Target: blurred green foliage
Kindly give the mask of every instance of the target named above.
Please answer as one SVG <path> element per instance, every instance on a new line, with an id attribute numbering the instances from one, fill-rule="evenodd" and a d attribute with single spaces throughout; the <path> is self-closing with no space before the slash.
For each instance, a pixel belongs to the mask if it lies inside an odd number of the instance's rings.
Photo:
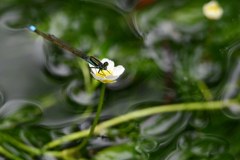
<path id="1" fill-rule="evenodd" d="M 2 0 L 0 7 L 0 27 L 9 34 L 0 38 L 2 42 L 11 37 L 24 32 L 24 37 L 37 42 L 33 53 L 27 49 L 33 47 L 33 43 L 25 44 L 25 51 L 30 57 L 40 52 L 43 56 L 43 61 L 33 60 L 19 53 L 16 44 L 10 44 L 18 58 L 29 64 L 30 59 L 40 71 L 28 77 L 28 84 L 22 87 L 33 86 L 32 92 L 19 91 L 23 94 L 17 97 L 26 101 L 10 99 L 3 91 L 8 89 L 3 84 L 1 91 L 0 123 L 0 146 L 21 159 L 44 159 L 46 155 L 42 156 L 31 155 L 27 150 L 22 150 L 10 140 L 2 135 L 7 135 L 29 146 L 41 149 L 41 147 L 49 142 L 62 136 L 87 129 L 92 125 L 100 91 L 99 87 L 100 83 L 95 81 L 83 73 L 87 67 L 85 62 L 59 47 L 41 39 L 26 29 L 27 25 L 34 25 L 43 32 L 52 34 L 90 55 L 96 56 L 101 59 L 106 57 L 114 61 L 116 65 L 122 65 L 126 68 L 124 73 L 115 84 L 109 84 L 106 91 L 102 114 L 100 118 L 101 122 L 132 111 L 159 105 L 167 104 L 231 99 L 237 96 L 239 91 L 239 41 L 240 29 L 239 12 L 240 2 L 236 0 L 229 1 L 225 0 L 218 1 L 224 11 L 223 16 L 217 21 L 208 20 L 202 13 L 202 6 L 209 1 L 203 0 L 192 1 L 188 0 L 160 0 L 156 1 L 146 0 L 86 0 L 52 1 L 42 0 Z M 202 159 L 225 160 L 240 159 L 238 139 L 240 130 L 238 105 L 222 111 L 203 111 L 166 113 L 138 119 L 121 124 L 107 130 L 103 135 L 93 137 L 85 148 L 75 154 L 75 158 L 101 160 L 117 160 L 148 159 L 153 160 L 166 159 L 171 160 Z M 79 139 L 56 147 L 53 151 L 60 151 L 79 145 L 83 139 Z M 0 149 L 0 157 L 5 158 L 6 154 Z M 9 55 L 9 52 L 2 50 L 1 56 Z M 20 84 L 17 77 L 13 81 Z M 10 72 L 4 68 L 2 72 Z M 22 69 L 19 73 L 26 73 Z"/>

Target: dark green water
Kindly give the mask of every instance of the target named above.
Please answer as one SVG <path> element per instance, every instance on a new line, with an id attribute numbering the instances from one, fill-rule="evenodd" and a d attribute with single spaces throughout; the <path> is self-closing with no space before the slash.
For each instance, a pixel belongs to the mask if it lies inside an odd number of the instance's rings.
<path id="1" fill-rule="evenodd" d="M 7 138 L 6 135 L 28 146 L 40 149 L 46 144 L 65 135 L 69 135 L 89 128 L 93 122 L 98 104 L 100 95 L 101 83 L 93 79 L 89 72 L 87 63 L 80 58 L 46 40 L 26 28 L 30 25 L 34 25 L 44 33 L 51 33 L 75 47 L 99 59 L 108 58 L 114 61 L 116 65 L 121 65 L 125 66 L 125 71 L 115 83 L 107 85 L 104 98 L 103 108 L 99 121 L 103 122 L 130 112 L 161 105 L 180 104 L 195 102 L 220 101 L 236 98 L 239 94 L 240 63 L 239 59 L 240 47 L 240 28 L 239 11 L 240 3 L 236 0 L 229 1 L 225 0 L 218 1 L 224 11 L 223 16 L 217 21 L 207 19 L 202 12 L 203 5 L 209 1 L 202 0 L 163 1 L 98 0 L 73 1 L 21 0 L 3 0 L 0 5 L 0 160 L 13 159 L 3 149 L 21 159 L 60 159 L 64 157 L 50 156 L 45 153 L 33 155 Z M 225 160 L 240 159 L 240 149 L 239 145 L 240 133 L 240 108 L 238 104 L 219 110 L 180 111 L 159 114 L 138 118 L 110 127 L 105 132 L 91 138 L 88 144 L 82 149 L 73 154 L 73 159 L 118 160 Z M 77 146 L 84 140 L 80 138 L 73 141 L 69 141 L 53 148 L 48 151 L 60 151 Z"/>

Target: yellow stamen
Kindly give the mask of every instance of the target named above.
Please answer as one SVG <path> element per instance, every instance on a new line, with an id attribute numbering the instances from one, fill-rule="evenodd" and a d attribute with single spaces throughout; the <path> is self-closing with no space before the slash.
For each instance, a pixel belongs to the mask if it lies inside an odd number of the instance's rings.
<path id="1" fill-rule="evenodd" d="M 101 80 L 101 82 L 106 83 L 114 83 L 116 81 L 110 80 Z"/>
<path id="2" fill-rule="evenodd" d="M 209 6 L 205 9 L 208 11 L 211 11 L 217 13 L 219 12 L 220 7 L 217 5 L 213 6 Z"/>
<path id="3" fill-rule="evenodd" d="M 98 72 L 95 74 L 96 76 L 104 78 L 108 75 L 112 75 L 113 73 L 110 69 L 109 71 L 105 70 L 101 70 L 98 74 Z M 107 83 L 109 83 L 108 81 Z M 110 72 L 110 73 L 109 74 L 109 72 Z"/>
<path id="4" fill-rule="evenodd" d="M 219 5 L 217 1 L 210 1 L 210 2 L 205 4 L 203 7 L 203 12 L 205 16 L 209 19 L 213 20 L 217 20 L 217 19 L 221 18 L 222 14 L 223 14 L 223 10 L 220 5 Z"/>

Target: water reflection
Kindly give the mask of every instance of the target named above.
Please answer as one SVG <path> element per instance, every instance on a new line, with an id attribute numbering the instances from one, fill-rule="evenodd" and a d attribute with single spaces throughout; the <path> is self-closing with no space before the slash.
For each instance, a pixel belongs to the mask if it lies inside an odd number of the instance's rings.
<path id="1" fill-rule="evenodd" d="M 46 66 L 49 72 L 53 75 L 63 77 L 67 77 L 71 75 L 71 68 L 70 70 L 69 66 L 62 64 L 57 64 L 53 65 L 54 63 L 53 64 L 50 58 L 48 61 L 48 65 Z M 55 60 L 56 59 L 52 60 L 55 61 Z"/>
<path id="2" fill-rule="evenodd" d="M 65 91 L 64 91 L 65 93 L 63 97 L 65 97 L 69 100 L 77 104 L 89 106 L 92 105 L 97 105 L 99 96 L 99 93 L 96 91 L 91 92 L 93 93 L 89 93 L 87 92 L 83 89 L 84 85 L 83 83 L 78 81 L 79 80 L 73 80 L 67 87 Z"/>
<path id="3" fill-rule="evenodd" d="M 99 85 L 94 86 L 90 92 L 87 88 L 92 88 L 92 81 L 90 77 L 86 82 L 82 73 L 85 69 L 77 62 L 75 56 L 54 45 L 44 41 L 41 37 L 33 36 L 26 30 L 19 30 L 30 24 L 36 25 L 45 32 L 53 34 L 77 48 L 100 59 L 107 57 L 126 67 L 125 75 L 118 82 L 107 86 L 103 109 L 100 119 L 102 121 L 136 110 L 153 106 L 172 103 L 199 102 L 209 100 L 234 98 L 239 92 L 239 64 L 233 66 L 237 56 L 239 46 L 237 41 L 224 50 L 226 44 L 232 43 L 228 40 L 237 35 L 231 36 L 228 31 L 237 27 L 226 19 L 210 24 L 201 15 L 201 1 L 183 1 L 175 3 L 159 1 L 152 7 L 139 10 L 139 3 L 144 1 L 116 0 L 112 1 L 106 0 L 66 1 L 27 1 L 19 2 L 14 0 L 1 6 L 1 41 L 0 45 L 2 49 L 0 72 L 0 81 L 3 87 L 0 92 L 0 105 L 7 101 L 0 109 L 0 128 L 11 131 L 26 144 L 30 146 L 40 147 L 52 140 L 78 131 L 87 129 L 91 126 L 99 96 Z M 169 159 L 225 159 L 232 159 L 233 157 L 229 152 L 229 145 L 225 138 L 203 134 L 207 132 L 214 134 L 224 134 L 226 129 L 233 134 L 232 129 L 239 129 L 238 122 L 232 119 L 239 119 L 240 112 L 238 104 L 222 111 L 233 121 L 229 123 L 214 115 L 179 112 L 155 115 L 134 120 L 107 130 L 106 134 L 92 139 L 86 148 L 88 157 L 97 155 L 95 159 L 105 159 L 112 156 L 124 159 L 159 159 L 167 155 Z M 26 159 L 31 159 L 11 146 L 4 144 L 4 147 L 16 155 L 20 155 Z M 50 100 L 50 105 L 40 106 L 38 102 L 45 105 L 43 99 L 48 95 L 53 95 Z M 81 143 L 81 139 L 63 145 L 63 148 L 75 146 Z M 202 94 L 204 89 L 213 94 L 212 98 L 208 99 Z M 41 126 L 27 125 L 38 121 L 41 117 Z M 13 98 L 33 98 L 37 103 L 28 100 L 18 100 Z M 188 20 L 192 17 L 201 17 L 195 21 Z M 205 85 L 205 89 L 198 86 L 200 82 Z M 176 150 L 172 150 L 176 141 L 178 145 Z M 215 118 L 219 125 L 211 122 Z M 180 10 L 187 6 L 187 12 Z M 234 127 L 230 127 L 234 121 Z M 34 39 L 36 46 L 32 43 Z M 188 130 L 199 130 L 192 132 Z M 230 29 L 227 23 L 231 24 Z M 20 125 L 25 127 L 15 127 Z"/>
<path id="4" fill-rule="evenodd" d="M 147 153 L 149 153 L 155 151 L 158 147 L 159 144 L 158 143 L 154 138 L 150 137 L 146 138 L 148 137 L 142 137 L 142 141 L 141 139 L 139 147 L 140 148 Z"/>
<path id="5" fill-rule="evenodd" d="M 204 128 L 208 125 L 209 121 L 208 117 L 205 117 L 207 116 L 203 113 L 198 113 L 200 114 L 196 114 L 191 118 L 189 123 L 194 127 L 199 129 L 203 129 Z"/>
<path id="6" fill-rule="evenodd" d="M 136 71 L 134 72 L 132 72 L 132 73 L 125 76 L 126 77 L 121 76 L 116 83 L 109 84 L 108 87 L 109 89 L 114 90 L 118 90 L 123 89 L 129 86 L 133 83 L 135 75 L 136 75 Z"/>
<path id="7" fill-rule="evenodd" d="M 49 134 L 49 132 L 50 130 L 41 126 L 37 125 L 33 125 L 29 127 L 24 127 L 23 129 L 18 132 L 17 133 L 22 141 L 26 144 L 30 146 L 36 147 L 39 148 L 43 146 L 47 142 L 52 140 L 52 138 Z"/>
<path id="8" fill-rule="evenodd" d="M 1 15 L 1 19 L 0 22 L 2 26 L 9 29 L 13 27 L 9 27 L 9 25 L 13 24 L 22 16 L 18 13 L 20 12 L 16 10 L 12 10 L 12 11 L 5 12 L 5 13 Z"/>
<path id="9" fill-rule="evenodd" d="M 70 65 L 69 65 L 66 63 L 74 62 L 73 56 L 69 53 L 66 53 L 65 50 L 61 49 L 61 48 L 56 46 L 56 45 L 49 43 L 45 44 L 47 45 L 43 45 L 43 49 L 45 53 L 46 61 L 46 68 L 48 72 L 52 75 L 56 77 L 62 77 L 62 78 L 70 76 L 72 74 L 72 70 Z M 39 45 L 41 45 L 40 43 Z"/>
<path id="10" fill-rule="evenodd" d="M 234 159 L 232 155 L 230 154 L 229 153 L 229 144 L 223 137 L 219 137 L 212 135 L 205 135 L 201 133 L 193 132 L 189 132 L 181 135 L 178 140 L 178 149 L 172 152 L 167 158 L 169 160 L 174 160 L 174 158 L 180 157 L 177 159 L 207 159 L 205 158 L 219 159 L 220 157 L 224 157 L 228 159 Z"/>
<path id="11" fill-rule="evenodd" d="M 35 122 L 41 118 L 42 111 L 40 106 L 37 103 L 25 100 L 11 100 L 6 103 L 0 108 L 0 119 L 1 117 L 0 125 L 0 129 L 8 129 L 13 128 L 19 125 L 25 124 L 30 124 L 33 122 Z"/>
<path id="12" fill-rule="evenodd" d="M 1 85 L 0 86 L 0 108 L 1 108 L 5 101 L 5 94 L 3 89 Z"/>
<path id="13" fill-rule="evenodd" d="M 235 65 L 230 77 L 229 78 L 227 81 L 226 85 L 224 87 L 223 93 L 222 93 L 224 101 L 225 100 L 226 100 L 236 97 L 239 93 L 240 88 L 239 87 L 240 69 L 240 61 L 239 58 L 236 65 Z M 240 117 L 240 108 L 237 104 L 230 107 L 223 109 L 223 113 L 227 116 L 234 119 L 239 119 Z"/>
<path id="14" fill-rule="evenodd" d="M 167 114 L 155 115 L 150 117 L 146 120 L 140 124 L 141 128 L 141 133 L 147 137 L 156 137 L 156 139 L 158 142 L 159 143 L 165 143 L 170 141 L 176 135 L 184 129 L 188 123 L 191 114 L 184 113 L 178 112 L 179 113 L 170 114 L 172 113 Z"/>
<path id="15" fill-rule="evenodd" d="M 113 149 L 106 149 L 101 152 L 100 152 L 92 159 L 97 160 L 112 159 L 112 157 L 120 159 L 148 159 L 149 156 L 144 151 L 140 150 L 135 145 L 130 143 L 125 143 L 127 144 L 117 145 L 119 146 L 114 146 Z"/>
<path id="16" fill-rule="evenodd" d="M 174 41 L 178 42 L 182 40 L 182 35 L 179 30 L 173 22 L 171 22 L 165 21 L 167 22 L 162 22 L 158 24 L 151 30 L 152 31 L 148 33 L 147 38 L 144 42 L 146 46 L 150 47 L 151 46 L 155 45 L 157 43 L 162 40 L 169 39 L 173 40 Z"/>

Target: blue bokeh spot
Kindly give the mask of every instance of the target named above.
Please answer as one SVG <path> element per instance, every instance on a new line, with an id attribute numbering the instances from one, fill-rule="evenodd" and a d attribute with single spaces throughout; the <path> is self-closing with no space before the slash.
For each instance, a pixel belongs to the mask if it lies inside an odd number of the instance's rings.
<path id="1" fill-rule="evenodd" d="M 33 31 L 37 30 L 36 29 L 35 27 L 31 25 L 30 27 L 29 25 L 29 29 Z"/>

